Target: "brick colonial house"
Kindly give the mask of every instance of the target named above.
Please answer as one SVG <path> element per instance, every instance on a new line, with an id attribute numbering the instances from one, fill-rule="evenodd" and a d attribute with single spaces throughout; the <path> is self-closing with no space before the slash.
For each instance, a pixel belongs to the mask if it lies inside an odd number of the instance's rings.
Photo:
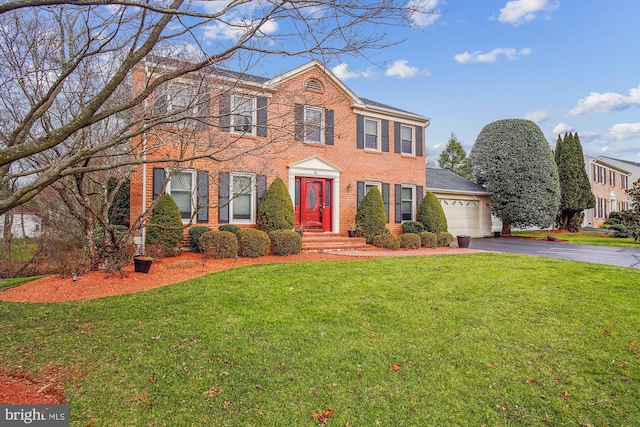
<path id="1" fill-rule="evenodd" d="M 163 190 L 172 195 L 180 207 L 184 224 L 205 225 L 213 229 L 225 223 L 254 227 L 257 209 L 265 190 L 276 177 L 283 179 L 294 202 L 297 223 L 303 223 L 306 232 L 344 234 L 354 220 L 358 203 L 371 187 L 378 187 L 383 196 L 388 220 L 387 229 L 400 234 L 402 221 L 415 220 L 418 205 L 423 198 L 426 172 L 424 141 L 429 118 L 359 97 L 318 61 L 313 61 L 271 79 L 243 74 L 224 72 L 205 96 L 206 102 L 197 107 L 211 122 L 207 125 L 198 124 L 191 132 L 175 124 L 162 125 L 165 130 L 146 134 L 133 141 L 134 146 L 145 145 L 159 147 L 145 154 L 148 163 L 139 166 L 131 176 L 131 213 L 132 224 Z M 184 104 L 174 82 L 150 100 L 154 114 L 162 114 Z M 153 164 L 155 158 L 195 155 L 204 148 L 215 153 L 209 158 Z M 133 77 L 134 88 L 151 78 L 146 64 L 137 69 Z M 172 134 L 173 140 L 161 141 Z"/>
<path id="2" fill-rule="evenodd" d="M 583 226 L 590 227 L 601 227 L 608 217 L 611 212 L 628 210 L 629 206 L 628 197 L 626 191 L 632 184 L 632 174 L 628 171 L 632 164 L 623 168 L 620 162 L 604 157 L 595 157 L 584 156 L 586 169 L 596 201 L 596 205 L 594 209 L 589 209 L 585 211 L 585 217 L 583 221 Z"/>

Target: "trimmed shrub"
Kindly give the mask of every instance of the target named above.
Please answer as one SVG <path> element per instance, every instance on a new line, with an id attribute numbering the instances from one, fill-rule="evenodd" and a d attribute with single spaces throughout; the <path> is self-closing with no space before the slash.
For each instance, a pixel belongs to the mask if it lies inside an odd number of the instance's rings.
<path id="1" fill-rule="evenodd" d="M 424 231 L 424 226 L 421 222 L 415 221 L 407 221 L 402 223 L 402 230 L 403 234 L 409 233 L 418 234 Z"/>
<path id="2" fill-rule="evenodd" d="M 207 257 L 216 258 L 235 258 L 238 254 L 238 240 L 235 234 L 225 231 L 210 231 L 201 235 L 198 241 L 198 246 L 203 254 Z"/>
<path id="3" fill-rule="evenodd" d="M 289 255 L 302 253 L 302 238 L 299 233 L 291 230 L 275 230 L 268 234 L 270 236 L 272 253 L 276 255 Z"/>
<path id="4" fill-rule="evenodd" d="M 356 223 L 359 224 L 358 235 L 365 238 L 367 243 L 372 243 L 376 236 L 384 234 L 386 229 L 386 213 L 381 193 L 376 187 L 372 187 L 365 195 L 357 209 L 356 218 Z"/>
<path id="5" fill-rule="evenodd" d="M 425 231 L 419 234 L 421 241 L 421 246 L 424 247 L 428 247 L 433 248 L 437 247 L 438 243 L 437 235 L 431 232 Z"/>
<path id="6" fill-rule="evenodd" d="M 399 236 L 400 242 L 400 247 L 410 249 L 416 249 L 420 248 L 421 244 L 421 239 L 419 235 L 415 233 L 404 233 Z"/>
<path id="7" fill-rule="evenodd" d="M 433 233 L 446 232 L 448 228 L 447 220 L 439 200 L 437 198 L 432 192 L 428 192 L 419 206 L 417 216 L 417 220 L 423 224 L 426 230 Z"/>
<path id="8" fill-rule="evenodd" d="M 293 230 L 295 223 L 295 218 L 294 207 L 290 196 L 285 184 L 282 179 L 278 177 L 272 183 L 264 195 L 258 209 L 256 222 L 262 231 L 269 233 L 274 230 Z"/>
<path id="9" fill-rule="evenodd" d="M 165 255 L 169 257 L 177 255 L 181 252 L 181 243 L 183 239 L 183 225 L 180 211 L 177 205 L 173 199 L 169 194 L 163 194 L 157 201 L 146 232 L 145 244 L 155 244 L 162 245 L 165 250 Z"/>
<path id="10" fill-rule="evenodd" d="M 238 234 L 236 233 L 241 230 L 241 228 L 235 225 L 231 224 L 224 224 L 219 226 L 219 231 L 225 231 L 230 232 L 234 234 Z"/>
<path id="11" fill-rule="evenodd" d="M 445 247 L 450 246 L 451 243 L 455 240 L 454 236 L 450 233 L 446 232 L 441 232 L 436 234 L 437 238 L 438 246 Z"/>
<path id="12" fill-rule="evenodd" d="M 393 250 L 398 250 L 400 247 L 400 238 L 394 235 L 388 234 L 382 234 L 376 236 L 372 239 L 373 241 L 373 245 L 377 247 Z"/>
<path id="13" fill-rule="evenodd" d="M 190 249 L 193 252 L 201 252 L 201 249 L 198 244 L 200 237 L 204 234 L 213 231 L 209 227 L 203 226 L 195 226 L 190 228 L 188 234 Z"/>
<path id="14" fill-rule="evenodd" d="M 236 235 L 238 240 L 239 254 L 240 256 L 253 258 L 263 256 L 267 254 L 271 243 L 269 236 L 267 233 L 261 230 L 253 229 L 241 229 Z"/>

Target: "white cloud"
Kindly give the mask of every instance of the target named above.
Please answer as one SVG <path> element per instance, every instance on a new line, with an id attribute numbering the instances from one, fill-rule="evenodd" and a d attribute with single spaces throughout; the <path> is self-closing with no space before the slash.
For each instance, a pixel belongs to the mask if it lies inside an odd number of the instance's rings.
<path id="1" fill-rule="evenodd" d="M 464 53 L 455 55 L 454 58 L 458 63 L 464 64 L 473 62 L 492 63 L 496 61 L 499 56 L 504 56 L 509 60 L 514 60 L 519 56 L 523 56 L 530 55 L 532 51 L 530 48 L 524 48 L 517 51 L 513 48 L 494 48 L 491 52 L 485 53 L 478 51 L 471 53 L 465 51 Z"/>
<path id="2" fill-rule="evenodd" d="M 550 115 L 548 111 L 543 109 L 542 110 L 538 110 L 528 113 L 527 113 L 522 117 L 525 119 L 530 120 L 536 123 L 540 123 L 545 121 L 549 119 Z"/>
<path id="3" fill-rule="evenodd" d="M 582 142 L 586 142 L 594 140 L 598 138 L 599 137 L 599 133 L 597 132 L 591 131 L 588 131 L 584 132 L 579 132 L 579 137 L 581 141 Z"/>
<path id="4" fill-rule="evenodd" d="M 409 18 L 414 26 L 421 28 L 423 28 L 434 24 L 440 16 L 438 13 L 435 13 L 435 9 L 438 3 L 438 0 L 413 0 L 407 5 L 407 9 L 411 12 Z"/>
<path id="5" fill-rule="evenodd" d="M 395 60 L 392 65 L 387 68 L 384 75 L 390 76 L 394 76 L 402 78 L 407 78 L 416 75 L 420 70 L 416 67 L 409 66 L 407 60 Z"/>
<path id="6" fill-rule="evenodd" d="M 361 75 L 359 73 L 353 72 L 348 69 L 348 65 L 345 63 L 341 63 L 333 68 L 331 71 L 341 80 L 344 81 L 348 79 L 355 78 L 359 77 Z"/>
<path id="7" fill-rule="evenodd" d="M 631 138 L 636 136 L 640 136 L 640 122 L 636 123 L 625 123 L 617 124 L 613 126 L 609 129 L 609 133 L 607 134 L 607 138 L 618 141 L 623 141 Z"/>
<path id="8" fill-rule="evenodd" d="M 500 9 L 499 22 L 508 23 L 514 25 L 518 25 L 535 20 L 539 12 L 550 12 L 555 10 L 559 7 L 559 3 L 553 4 L 549 4 L 548 0 L 513 0 L 507 2 L 504 8 Z"/>
<path id="9" fill-rule="evenodd" d="M 635 105 L 640 105 L 640 86 L 629 90 L 629 96 L 625 96 L 620 94 L 611 92 L 603 93 L 591 92 L 588 97 L 585 98 L 578 101 L 578 105 L 569 111 L 569 116 L 576 117 L 591 112 L 608 112 L 625 109 Z"/>
<path id="10" fill-rule="evenodd" d="M 221 22 L 217 22 L 203 27 L 203 38 L 206 39 L 237 40 L 246 33 L 254 30 L 258 22 L 239 18 L 227 24 Z M 260 36 L 267 36 L 274 33 L 278 30 L 278 23 L 272 20 L 264 21 L 257 30 L 257 34 Z"/>
<path id="11" fill-rule="evenodd" d="M 565 133 L 566 132 L 572 132 L 574 128 L 571 126 L 561 122 L 562 123 L 559 123 L 553 128 L 552 133 L 556 139 L 557 135 L 561 135 Z"/>

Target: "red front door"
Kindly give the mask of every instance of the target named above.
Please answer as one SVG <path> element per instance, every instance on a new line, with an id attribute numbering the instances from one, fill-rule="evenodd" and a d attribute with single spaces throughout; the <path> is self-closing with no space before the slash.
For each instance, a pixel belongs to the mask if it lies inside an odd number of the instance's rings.
<path id="1" fill-rule="evenodd" d="M 320 178 L 300 178 L 299 184 L 299 206 L 297 206 L 298 222 L 304 224 L 305 231 L 318 232 L 331 231 L 331 180 Z"/>

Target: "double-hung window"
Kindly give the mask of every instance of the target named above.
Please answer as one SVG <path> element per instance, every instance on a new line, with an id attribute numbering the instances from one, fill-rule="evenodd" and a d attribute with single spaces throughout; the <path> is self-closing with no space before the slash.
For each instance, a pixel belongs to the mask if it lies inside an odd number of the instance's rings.
<path id="1" fill-rule="evenodd" d="M 377 120 L 366 118 L 364 120 L 364 148 L 366 149 L 380 151 L 380 137 L 379 139 L 380 122 Z"/>
<path id="2" fill-rule="evenodd" d="M 364 187 L 364 194 L 366 195 L 369 191 L 370 190 L 375 187 L 376 188 L 382 193 L 381 183 L 379 182 L 365 182 Z"/>
<path id="3" fill-rule="evenodd" d="M 230 176 L 230 193 L 231 197 L 230 204 L 231 222 L 240 223 L 253 223 L 254 219 L 256 187 L 255 176 L 251 174 L 246 174 L 232 173 Z"/>
<path id="4" fill-rule="evenodd" d="M 255 129 L 254 125 L 255 121 L 255 98 L 238 95 L 233 95 L 231 98 L 231 126 L 232 132 L 240 133 L 255 134 Z"/>
<path id="5" fill-rule="evenodd" d="M 413 146 L 414 148 L 414 136 L 413 132 L 414 130 L 412 126 L 401 125 L 401 154 L 413 155 L 414 153 Z"/>
<path id="6" fill-rule="evenodd" d="M 195 202 L 195 190 L 196 186 L 195 181 L 195 171 L 182 171 L 177 173 L 172 174 L 169 180 L 167 192 L 173 198 L 181 212 L 181 216 L 183 220 L 190 220 L 194 212 Z"/>
<path id="7" fill-rule="evenodd" d="M 410 221 L 414 220 L 415 216 L 415 187 L 407 185 L 402 185 L 401 190 L 401 203 L 402 221 Z"/>
<path id="8" fill-rule="evenodd" d="M 304 142 L 322 144 L 324 143 L 324 109 L 310 106 L 304 106 Z"/>

